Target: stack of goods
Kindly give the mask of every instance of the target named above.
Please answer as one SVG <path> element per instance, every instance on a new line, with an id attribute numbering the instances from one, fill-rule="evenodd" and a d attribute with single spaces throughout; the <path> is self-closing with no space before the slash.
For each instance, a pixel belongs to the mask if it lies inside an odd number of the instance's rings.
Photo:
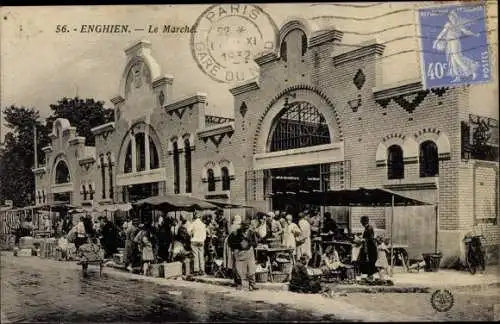
<path id="1" fill-rule="evenodd" d="M 90 262 L 95 262 L 102 261 L 104 258 L 104 252 L 100 247 L 99 245 L 91 243 L 87 243 L 87 244 L 82 245 L 79 250 L 79 254 L 81 258 L 81 261 Z"/>
<path id="2" fill-rule="evenodd" d="M 55 238 L 47 238 L 42 241 L 40 247 L 40 252 L 39 256 L 43 258 L 50 258 L 55 256 L 56 254 L 56 249 L 57 243 Z"/>
<path id="3" fill-rule="evenodd" d="M 172 262 L 170 263 L 164 263 L 163 266 L 164 272 L 164 276 L 162 277 L 169 278 L 178 277 L 182 276 L 183 264 L 180 262 Z"/>
<path id="4" fill-rule="evenodd" d="M 21 237 L 19 243 L 19 248 L 18 252 L 17 250 L 15 255 L 20 256 L 31 256 L 33 255 L 33 251 L 35 247 L 34 244 L 34 238 L 29 236 L 25 236 L 27 237 Z"/>
<path id="5" fill-rule="evenodd" d="M 277 264 L 278 268 L 278 271 L 285 273 L 291 273 L 292 269 L 292 264 L 291 260 L 288 259 L 283 257 L 277 257 L 275 260 Z"/>

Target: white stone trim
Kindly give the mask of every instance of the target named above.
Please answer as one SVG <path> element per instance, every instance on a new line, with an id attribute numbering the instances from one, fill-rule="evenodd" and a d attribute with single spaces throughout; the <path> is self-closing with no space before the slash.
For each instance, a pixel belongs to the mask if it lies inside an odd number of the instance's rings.
<path id="1" fill-rule="evenodd" d="M 208 170 L 211 169 L 214 171 L 214 177 L 216 180 L 221 178 L 221 173 L 220 166 L 216 163 L 213 161 L 209 161 L 203 165 L 201 172 L 202 170 L 202 181 L 204 182 L 208 181 Z"/>
<path id="2" fill-rule="evenodd" d="M 227 167 L 229 172 L 229 176 L 233 178 L 234 178 L 235 174 L 234 166 L 232 162 L 226 159 L 221 159 L 218 164 L 219 168 L 222 170 L 223 167 Z M 221 174 L 222 176 L 222 172 L 220 172 Z"/>
<path id="3" fill-rule="evenodd" d="M 253 160 L 253 170 L 262 170 L 276 168 L 282 168 L 295 166 L 308 165 L 312 163 L 312 160 L 315 164 L 330 163 L 344 161 L 344 141 L 331 144 L 319 145 L 296 149 L 275 152 L 255 154 Z"/>
<path id="4" fill-rule="evenodd" d="M 145 171 L 132 173 L 120 174 L 116 175 L 116 182 L 117 186 L 121 186 L 139 184 L 154 182 L 159 182 L 166 181 L 166 173 L 165 168 L 159 168 L 157 169 L 147 170 Z"/>
<path id="5" fill-rule="evenodd" d="M 380 142 L 377 149 L 375 157 L 377 166 L 383 166 L 387 165 L 387 149 L 393 145 L 399 145 L 403 151 L 403 158 L 405 162 L 415 161 L 418 160 L 419 152 L 419 146 L 415 140 L 409 136 L 407 136 L 403 139 L 398 137 L 389 138 L 384 142 Z"/>
<path id="6" fill-rule="evenodd" d="M 56 184 L 52 185 L 51 190 L 52 193 L 57 193 L 72 192 L 73 190 L 73 186 L 72 182 L 68 182 L 70 183 Z"/>

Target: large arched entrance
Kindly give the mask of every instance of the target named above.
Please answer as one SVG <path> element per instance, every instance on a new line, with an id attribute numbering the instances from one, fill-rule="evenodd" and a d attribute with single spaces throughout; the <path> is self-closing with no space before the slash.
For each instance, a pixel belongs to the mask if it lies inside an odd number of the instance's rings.
<path id="1" fill-rule="evenodd" d="M 142 123 L 131 128 L 125 137 L 120 152 L 119 169 L 117 179 L 117 184 L 121 193 L 120 200 L 124 202 L 133 202 L 145 198 L 158 195 L 163 191 L 165 182 L 165 170 L 162 166 L 161 155 L 161 144 L 157 135 L 150 125 Z"/>
<path id="2" fill-rule="evenodd" d="M 256 147 L 254 158 L 253 182 L 260 185 L 254 186 L 257 190 L 263 189 L 261 193 L 255 193 L 253 197 L 259 205 L 259 200 L 263 202 L 262 207 L 296 214 L 300 210 L 311 208 L 296 202 L 290 192 L 309 191 L 319 191 L 329 189 L 330 181 L 330 168 L 333 163 L 342 163 L 344 159 L 340 128 L 332 105 L 324 95 L 308 87 L 300 87 L 289 92 L 281 94 L 267 110 L 261 124 L 262 131 L 258 132 L 255 139 Z M 247 179 L 251 179 L 253 175 L 248 175 Z"/>
<path id="3" fill-rule="evenodd" d="M 286 107 L 275 119 L 271 132 L 268 144 L 268 152 L 274 152 L 287 151 L 320 145 L 331 144 L 331 139 L 329 130 L 324 117 L 315 106 L 308 102 L 304 101 L 296 101 Z M 285 194 L 289 192 L 310 191 L 321 190 L 325 182 L 325 175 L 321 174 L 326 170 L 327 165 L 317 164 L 308 164 L 310 165 L 294 166 L 282 168 L 274 168 L 267 171 L 271 181 L 271 195 L 273 209 L 287 211 L 294 213 L 301 209 L 308 208 L 298 203 Z"/>

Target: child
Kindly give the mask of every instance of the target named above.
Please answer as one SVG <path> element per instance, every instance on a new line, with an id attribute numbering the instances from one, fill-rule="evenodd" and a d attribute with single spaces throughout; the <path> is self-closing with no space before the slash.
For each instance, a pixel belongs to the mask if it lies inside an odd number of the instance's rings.
<path id="1" fill-rule="evenodd" d="M 384 281 L 385 275 L 388 271 L 388 262 L 387 258 L 388 248 L 386 244 L 386 243 L 382 237 L 379 237 L 376 239 L 377 243 L 377 249 L 378 253 L 377 258 L 375 265 L 378 271 L 379 277 L 382 281 L 383 279 Z"/>
<path id="2" fill-rule="evenodd" d="M 147 234 L 143 235 L 141 243 L 142 243 L 142 253 L 143 269 L 143 273 L 146 277 L 149 274 L 151 261 L 152 262 L 154 260 L 153 249 L 149 233 L 145 233 Z"/>
<path id="3" fill-rule="evenodd" d="M 334 246 L 330 246 L 326 249 L 325 253 L 322 257 L 322 261 L 324 268 L 323 268 L 325 272 L 327 272 L 341 268 L 343 265 L 340 260 L 339 255 L 337 251 Z"/>

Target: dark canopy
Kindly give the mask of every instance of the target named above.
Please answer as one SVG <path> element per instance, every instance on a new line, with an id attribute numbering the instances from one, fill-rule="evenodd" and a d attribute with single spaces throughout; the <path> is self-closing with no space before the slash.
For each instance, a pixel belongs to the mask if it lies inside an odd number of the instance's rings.
<path id="1" fill-rule="evenodd" d="M 217 206 L 206 201 L 199 199 L 187 196 L 179 195 L 166 195 L 162 196 L 155 196 L 140 200 L 132 204 L 139 207 L 148 206 L 155 209 L 166 211 L 188 211 L 208 209 L 216 209 Z"/>
<path id="2" fill-rule="evenodd" d="M 389 190 L 378 188 L 369 189 L 367 188 L 359 188 L 357 189 L 334 190 L 323 192 L 301 192 L 293 193 L 289 192 L 281 194 L 276 194 L 276 196 L 287 196 L 304 203 L 316 205 L 327 206 L 377 207 L 388 207 L 392 206 L 394 196 L 394 206 L 414 206 L 431 205 L 431 204 L 402 195 Z"/>
<path id="3" fill-rule="evenodd" d="M 252 208 L 254 207 L 239 204 L 235 204 L 221 200 L 210 199 L 212 200 L 205 200 L 208 202 L 219 207 L 220 208 L 233 208 L 231 209 L 240 208 Z"/>

